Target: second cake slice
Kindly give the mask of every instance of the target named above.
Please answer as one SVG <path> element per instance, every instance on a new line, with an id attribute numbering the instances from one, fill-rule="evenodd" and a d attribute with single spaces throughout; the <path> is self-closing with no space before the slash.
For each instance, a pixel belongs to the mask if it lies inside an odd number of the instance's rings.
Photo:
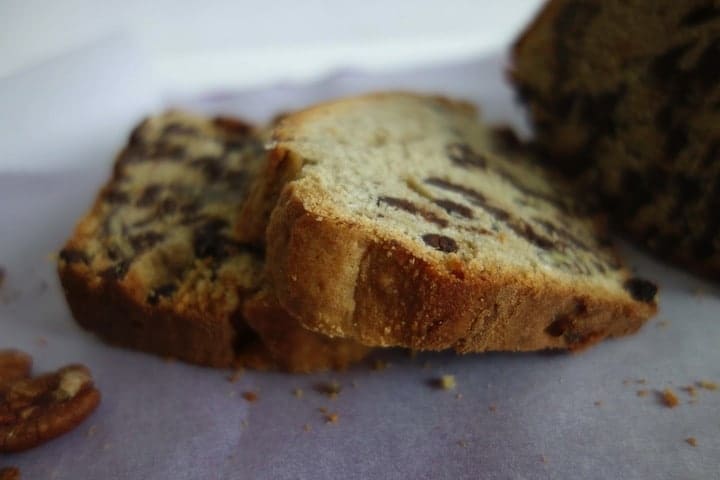
<path id="1" fill-rule="evenodd" d="M 331 336 L 353 339 L 371 346 L 395 346 L 435 350 L 451 348 L 461 352 L 496 350 L 578 349 L 607 337 L 634 333 L 656 310 L 654 284 L 630 276 L 610 247 L 601 223 L 583 213 L 581 205 L 561 183 L 532 165 L 511 137 L 496 134 L 479 121 L 472 106 L 442 98 L 390 92 L 330 102 L 286 117 L 274 131 L 274 148 L 264 172 L 258 176 L 243 212 L 241 237 L 267 246 L 267 268 L 270 282 L 282 307 L 296 317 L 304 327 Z"/>

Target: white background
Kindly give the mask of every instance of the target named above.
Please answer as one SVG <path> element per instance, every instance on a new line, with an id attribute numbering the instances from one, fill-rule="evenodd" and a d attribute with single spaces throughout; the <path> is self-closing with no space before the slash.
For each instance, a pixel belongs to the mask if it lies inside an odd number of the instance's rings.
<path id="1" fill-rule="evenodd" d="M 51 58 L 63 52 L 88 45 L 110 35 L 122 35 L 145 52 L 154 76 L 162 87 L 174 92 L 217 87 L 241 87 L 288 79 L 311 79 L 338 68 L 359 67 L 370 69 L 401 68 L 421 64 L 467 58 L 507 44 L 540 5 L 541 0 L 335 0 L 261 0 L 243 1 L 221 0 L 135 0 L 113 1 L 91 0 L 0 0 L 0 78 Z"/>

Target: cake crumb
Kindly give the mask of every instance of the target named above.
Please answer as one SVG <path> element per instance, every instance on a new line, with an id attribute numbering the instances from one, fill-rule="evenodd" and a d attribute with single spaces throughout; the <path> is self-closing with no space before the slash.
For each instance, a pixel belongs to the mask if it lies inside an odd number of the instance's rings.
<path id="1" fill-rule="evenodd" d="M 326 413 L 325 416 L 326 423 L 336 424 L 338 422 L 339 418 L 339 414 L 337 413 Z"/>
<path id="2" fill-rule="evenodd" d="M 293 395 L 297 398 L 303 398 L 304 393 L 302 389 L 298 388 L 295 388 L 293 391 Z"/>
<path id="3" fill-rule="evenodd" d="M 689 396 L 694 397 L 697 395 L 697 391 L 695 387 L 691 385 L 687 385 L 687 386 L 680 387 L 680 390 L 686 392 Z"/>
<path id="4" fill-rule="evenodd" d="M 488 406 L 488 410 L 491 412 L 496 412 L 497 408 L 495 404 L 491 404 Z"/>
<path id="5" fill-rule="evenodd" d="M 2 288 L 4 284 L 6 276 L 6 271 L 4 267 L 0 265 L 0 288 Z"/>
<path id="6" fill-rule="evenodd" d="M 638 397 L 643 397 L 647 396 L 649 392 L 645 389 L 640 389 L 642 390 L 638 390 L 636 393 Z"/>
<path id="7" fill-rule="evenodd" d="M 304 424 L 303 426 L 303 430 L 306 432 L 310 432 L 312 429 L 311 425 L 307 424 Z"/>
<path id="8" fill-rule="evenodd" d="M 624 386 L 626 386 L 630 384 L 631 382 L 631 380 L 629 379 L 624 379 L 622 383 L 623 383 Z"/>
<path id="9" fill-rule="evenodd" d="M 236 383 L 242 376 L 244 372 L 243 368 L 238 368 L 234 370 L 232 374 L 227 377 L 227 380 L 231 383 Z"/>
<path id="10" fill-rule="evenodd" d="M 439 387 L 444 390 L 452 390 L 456 388 L 456 381 L 454 375 L 442 375 L 438 381 Z"/>
<path id="11" fill-rule="evenodd" d="M 718 389 L 718 387 L 717 383 L 710 381 L 706 380 L 702 380 L 695 383 L 700 388 L 708 390 L 714 391 Z"/>
<path id="12" fill-rule="evenodd" d="M 92 425 L 87 431 L 86 435 L 87 437 L 91 437 L 95 435 L 97 430 L 97 426 L 96 425 Z"/>
<path id="13" fill-rule="evenodd" d="M 318 409 L 321 413 L 326 414 L 328 413 L 328 409 L 325 407 L 319 407 Z"/>
<path id="14" fill-rule="evenodd" d="M 672 389 L 666 387 L 660 394 L 661 400 L 664 405 L 669 408 L 674 408 L 679 405 L 679 401 L 676 395 Z"/>
<path id="15" fill-rule="evenodd" d="M 689 437 L 685 439 L 685 442 L 692 446 L 692 447 L 696 447 L 697 445 L 697 439 L 694 437 Z"/>
<path id="16" fill-rule="evenodd" d="M 327 382 L 316 385 L 315 388 L 318 392 L 323 394 L 327 396 L 331 399 L 335 399 L 340 393 L 342 389 L 340 385 L 337 381 L 330 381 L 332 382 Z"/>
<path id="17" fill-rule="evenodd" d="M 251 403 L 253 403 L 257 401 L 259 397 L 258 396 L 256 392 L 250 391 L 245 391 L 247 392 L 243 392 L 242 397 L 247 401 Z"/>
<path id="18" fill-rule="evenodd" d="M 594 405 L 597 407 L 599 407 L 603 405 L 603 402 L 600 400 L 598 400 L 594 402 Z"/>
<path id="19" fill-rule="evenodd" d="M 541 454 L 540 459 L 543 464 L 547 464 L 548 462 L 548 460 L 546 456 Z"/>
<path id="20" fill-rule="evenodd" d="M 646 379 L 642 378 L 641 379 L 637 379 L 636 378 L 635 383 L 641 385 L 645 385 L 647 383 Z"/>
<path id="21" fill-rule="evenodd" d="M 457 445 L 463 448 L 467 447 L 467 443 L 466 441 L 461 439 L 462 440 L 457 441 Z"/>
<path id="22" fill-rule="evenodd" d="M 666 320 L 662 319 L 664 320 L 660 320 L 656 323 L 656 327 L 659 328 L 664 328 L 668 326 L 670 322 L 667 320 Z"/>
<path id="23" fill-rule="evenodd" d="M 352 382 L 351 380 L 351 385 L 353 388 L 357 388 L 358 386 L 357 381 L 353 380 Z"/>
<path id="24" fill-rule="evenodd" d="M 387 367 L 387 362 L 383 360 L 379 359 L 374 359 L 372 363 L 371 368 L 373 371 L 381 371 L 386 369 Z"/>
<path id="25" fill-rule="evenodd" d="M 237 392 L 233 391 L 230 391 L 229 393 L 229 397 L 233 398 L 233 397 L 237 396 Z"/>
<path id="26" fill-rule="evenodd" d="M 461 400 L 463 397 L 462 393 L 457 393 L 455 397 L 457 400 Z"/>

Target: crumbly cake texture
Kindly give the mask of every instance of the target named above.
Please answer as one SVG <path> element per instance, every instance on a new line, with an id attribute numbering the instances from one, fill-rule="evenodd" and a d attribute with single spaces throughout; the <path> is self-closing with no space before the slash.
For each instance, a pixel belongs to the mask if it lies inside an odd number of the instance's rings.
<path id="1" fill-rule="evenodd" d="M 89 213 L 80 221 L 73 235 L 59 254 L 58 269 L 70 308 L 79 324 L 111 343 L 199 364 L 220 367 L 245 363 L 255 368 L 273 368 L 277 366 L 293 371 L 307 371 L 307 363 L 293 365 L 294 350 L 311 348 L 316 340 L 329 353 L 333 347 L 327 340 L 309 332 L 291 333 L 301 327 L 279 308 L 255 309 L 250 314 L 260 315 L 271 310 L 274 326 L 258 334 L 248 327 L 243 316 L 243 302 L 261 287 L 264 254 L 261 250 L 243 245 L 233 234 L 238 211 L 246 196 L 248 186 L 264 161 L 264 134 L 239 120 L 227 118 L 208 119 L 181 112 L 169 112 L 145 120 L 132 132 L 127 146 L 117 158 L 112 177 L 102 189 Z M 320 370 L 343 363 L 342 354 L 329 356 L 325 365 L 319 355 L 311 365 Z M 365 352 L 365 346 L 354 350 L 343 343 L 341 351 Z M 291 343 L 299 337 L 306 343 L 300 346 Z"/>
<path id="2" fill-rule="evenodd" d="M 353 339 L 370 346 L 400 346 L 420 350 L 454 349 L 459 352 L 498 350 L 579 349 L 607 337 L 634 333 L 656 310 L 654 284 L 627 276 L 597 220 L 583 215 L 578 204 L 564 190 L 560 182 L 529 163 L 523 150 L 504 133 L 499 136 L 478 121 L 474 107 L 442 98 L 401 93 L 381 93 L 327 103 L 285 117 L 274 130 L 273 148 L 264 172 L 258 176 L 241 216 L 260 218 L 272 211 L 267 229 L 267 275 L 280 305 L 309 329 L 331 336 Z"/>
<path id="3" fill-rule="evenodd" d="M 543 160 L 574 178 L 583 189 L 599 191 L 599 200 L 613 212 L 614 220 L 635 239 L 661 257 L 677 261 L 720 281 L 720 143 L 720 2 L 704 0 L 657 0 L 551 0 L 516 42 L 510 76 L 529 111 Z"/>

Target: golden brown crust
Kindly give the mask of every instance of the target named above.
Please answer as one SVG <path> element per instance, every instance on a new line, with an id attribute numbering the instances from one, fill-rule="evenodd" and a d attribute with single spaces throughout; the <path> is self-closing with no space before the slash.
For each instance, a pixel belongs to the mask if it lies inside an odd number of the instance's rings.
<path id="1" fill-rule="evenodd" d="M 157 307 L 149 308 L 144 302 L 140 303 L 118 283 L 93 279 L 89 271 L 81 266 L 61 262 L 59 269 L 60 280 L 73 316 L 82 327 L 96 334 L 105 341 L 112 344 L 174 358 L 197 364 L 216 367 L 227 367 L 232 365 L 235 358 L 235 345 L 246 337 L 251 338 L 251 333 L 246 329 L 243 333 L 241 321 L 235 327 L 229 322 L 222 322 L 209 316 L 190 316 Z"/>
<path id="2" fill-rule="evenodd" d="M 268 231 L 268 269 L 280 304 L 307 328 L 327 335 L 354 339 L 371 346 L 400 346 L 416 349 L 436 350 L 453 348 L 460 352 L 500 350 L 520 351 L 553 348 L 580 349 L 610 336 L 619 336 L 637 331 L 648 317 L 656 311 L 656 304 L 599 297 L 590 298 L 581 292 L 551 284 L 543 284 L 532 278 L 509 277 L 499 272 L 480 273 L 466 269 L 461 262 L 436 265 L 429 263 L 406 246 L 392 239 L 384 239 L 368 229 L 328 216 L 319 218 L 305 207 L 304 201 L 308 196 L 297 183 L 291 183 L 285 189 L 272 215 Z"/>

